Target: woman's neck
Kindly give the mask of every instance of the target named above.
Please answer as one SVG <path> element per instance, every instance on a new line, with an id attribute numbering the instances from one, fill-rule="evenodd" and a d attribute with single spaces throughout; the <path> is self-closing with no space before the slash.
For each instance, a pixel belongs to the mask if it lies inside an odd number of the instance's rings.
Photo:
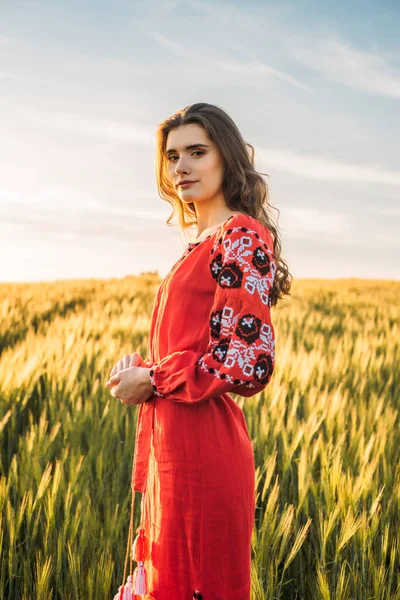
<path id="1" fill-rule="evenodd" d="M 217 223 L 207 226 L 200 231 L 199 229 L 196 239 L 194 243 L 196 243 L 200 241 L 217 230 L 220 225 L 224 223 L 230 216 L 237 214 L 245 214 L 238 211 L 227 212 L 224 216 L 219 215 L 219 220 Z"/>

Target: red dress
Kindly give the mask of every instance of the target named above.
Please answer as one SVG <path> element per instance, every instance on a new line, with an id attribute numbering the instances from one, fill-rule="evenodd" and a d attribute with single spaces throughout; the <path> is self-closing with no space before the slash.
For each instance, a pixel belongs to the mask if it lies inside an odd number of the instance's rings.
<path id="1" fill-rule="evenodd" d="M 200 242 L 190 243 L 159 287 L 153 307 L 146 364 L 152 367 L 150 372 L 154 393 L 139 409 L 134 456 L 133 489 L 142 492 L 141 520 L 150 544 L 151 558 L 144 563 L 147 572 L 149 593 L 157 600 L 190 600 L 197 597 L 206 600 L 250 600 L 251 537 L 254 524 L 255 498 L 255 475 L 253 450 L 243 412 L 228 392 L 250 397 L 264 389 L 272 376 L 275 360 L 275 342 L 270 313 L 270 290 L 274 280 L 276 265 L 273 259 L 273 241 L 269 230 L 255 218 L 239 213 L 228 218 L 216 231 Z"/>

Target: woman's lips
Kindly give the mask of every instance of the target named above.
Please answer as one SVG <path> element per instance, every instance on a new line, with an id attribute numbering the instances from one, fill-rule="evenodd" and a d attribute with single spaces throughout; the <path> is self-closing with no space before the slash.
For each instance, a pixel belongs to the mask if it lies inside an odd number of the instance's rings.
<path id="1" fill-rule="evenodd" d="M 197 182 L 189 182 L 187 183 L 183 183 L 178 186 L 183 188 L 186 187 L 187 187 L 194 184 L 195 183 Z"/>

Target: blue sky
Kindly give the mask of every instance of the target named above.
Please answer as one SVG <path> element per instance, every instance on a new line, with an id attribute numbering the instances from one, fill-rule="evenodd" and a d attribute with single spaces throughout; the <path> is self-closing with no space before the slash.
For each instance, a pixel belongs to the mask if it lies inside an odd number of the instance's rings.
<path id="1" fill-rule="evenodd" d="M 208 102 L 224 108 L 238 124 L 244 138 L 254 146 L 257 170 L 269 174 L 270 201 L 278 210 L 283 253 L 293 277 L 400 279 L 400 40 L 400 8 L 397 2 L 209 1 L 85 2 L 4 0 L 0 6 L 0 281 L 39 281 L 60 279 L 121 277 L 156 268 L 163 277 L 182 253 L 188 240 L 176 227 L 166 226 L 170 206 L 158 197 L 154 172 L 155 130 L 161 120 L 193 102 Z"/>

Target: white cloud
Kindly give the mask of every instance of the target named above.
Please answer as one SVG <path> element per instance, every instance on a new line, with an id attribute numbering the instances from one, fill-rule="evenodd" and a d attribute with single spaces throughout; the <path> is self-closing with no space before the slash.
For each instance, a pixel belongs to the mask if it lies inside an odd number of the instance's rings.
<path id="1" fill-rule="evenodd" d="M 34 236 L 53 237 L 60 234 L 74 235 L 82 238 L 99 236 L 114 239 L 140 239 L 147 240 L 159 230 L 163 231 L 168 214 L 164 212 L 142 208 L 147 199 L 155 196 L 150 190 L 137 190 L 132 195 L 132 209 L 99 201 L 92 195 L 74 188 L 50 187 L 35 192 L 20 194 L 0 189 L 0 227 L 3 239 L 15 239 L 15 231 L 19 232 L 18 237 Z"/>
<path id="2" fill-rule="evenodd" d="M 42 83 L 46 83 L 47 81 L 39 78 L 21 74 L 9 71 L 0 70 L 0 80 L 3 79 L 8 79 L 19 80 L 38 83 L 36 82 Z"/>
<path id="3" fill-rule="evenodd" d="M 399 55 L 384 53 L 377 49 L 359 49 L 344 41 L 329 22 L 322 23 L 313 29 L 302 30 L 294 20 L 294 15 L 302 8 L 296 2 L 274 3 L 265 5 L 265 12 L 260 4 L 258 14 L 231 5 L 225 15 L 221 15 L 221 5 L 212 2 L 187 0 L 192 7 L 209 15 L 210 19 L 224 19 L 224 24 L 232 28 L 232 17 L 245 33 L 253 31 L 254 39 L 258 39 L 263 33 L 263 52 L 278 58 L 284 55 L 331 80 L 363 92 L 382 95 L 400 99 L 400 71 L 396 64 Z M 308 91 L 313 91 L 311 87 L 281 71 L 277 71 L 276 76 Z M 248 47 L 227 42 L 229 46 L 240 48 L 243 53 L 249 56 Z M 257 70 L 258 64 L 253 55 L 254 69 Z M 330 26 L 332 31 L 327 30 Z"/>
<path id="4" fill-rule="evenodd" d="M 372 205 L 370 204 L 368 209 L 375 213 L 379 214 L 383 216 L 395 217 L 400 218 L 400 207 L 390 207 L 378 205 Z M 400 239 L 400 234 L 399 237 Z"/>
<path id="5" fill-rule="evenodd" d="M 29 221 L 32 216 L 58 218 L 67 213 L 78 220 L 80 212 L 92 212 L 98 217 L 103 218 L 100 213 L 117 217 L 119 215 L 128 216 L 133 218 L 138 217 L 144 219 L 159 220 L 164 222 L 166 218 L 164 214 L 148 210 L 130 210 L 116 204 L 111 204 L 97 199 L 89 193 L 70 187 L 47 187 L 34 192 L 24 192 L 0 189 L 0 207 L 2 211 L 2 219 L 7 221 L 7 217 L 13 220 L 24 223 L 25 219 Z M 156 195 L 154 191 L 143 189 L 132 190 L 132 207 L 137 202 L 153 199 Z M 22 212 L 21 205 L 25 205 Z M 31 208 L 31 215 L 28 214 Z"/>
<path id="6" fill-rule="evenodd" d="M 43 192 L 47 199 L 54 195 L 53 204 L 45 203 L 35 203 L 30 205 L 28 197 L 23 211 L 20 205 L 3 200 L 0 206 L 1 210 L 0 229 L 2 240 L 8 239 L 12 243 L 19 239 L 36 241 L 41 240 L 50 240 L 60 235 L 76 236 L 86 240 L 97 238 L 106 238 L 110 240 L 128 241 L 134 241 L 143 245 L 148 244 L 149 239 L 155 238 L 159 241 L 161 232 L 165 230 L 165 223 L 166 217 L 161 214 L 140 210 L 126 210 L 112 206 L 103 206 L 90 197 L 85 197 L 75 190 L 60 190 L 51 194 Z"/>
<path id="7" fill-rule="evenodd" d="M 11 45 L 19 41 L 18 39 L 9 37 L 2 34 L 0 34 L 0 45 Z"/>
<path id="8" fill-rule="evenodd" d="M 301 154 L 292 150 L 278 150 L 270 148 L 258 147 L 255 150 L 255 157 L 257 162 L 262 161 L 263 165 L 260 169 L 267 171 L 272 168 L 306 178 L 322 181 L 372 183 L 400 185 L 400 172 L 386 170 L 385 168 L 378 165 L 363 165 L 351 164 L 332 158 Z"/>
<path id="9" fill-rule="evenodd" d="M 85 135 L 90 135 L 108 138 L 126 142 L 155 146 L 155 131 L 139 125 L 108 120 L 84 117 L 80 115 L 61 112 L 42 113 L 37 111 L 26 111 L 25 114 L 33 123 L 48 127 L 66 131 L 71 131 L 81 133 Z"/>
<path id="10" fill-rule="evenodd" d="M 400 237 L 398 234 L 378 233 L 374 233 L 374 237 L 378 242 L 383 243 L 389 246 L 400 247 Z"/>
<path id="11" fill-rule="evenodd" d="M 204 52 L 197 52 L 192 50 L 187 46 L 178 43 L 170 39 L 166 36 L 155 31 L 149 31 L 148 35 L 164 47 L 178 54 L 182 57 L 193 59 L 199 61 L 203 66 L 206 62 L 210 68 L 216 68 L 237 73 L 241 75 L 250 77 L 254 76 L 258 78 L 263 75 L 284 81 L 308 93 L 313 93 L 312 89 L 292 76 L 280 70 L 274 68 L 261 61 L 253 54 L 248 52 L 246 53 L 252 60 L 243 63 L 238 60 L 217 60 L 216 55 L 207 57 Z M 233 43 L 228 45 L 234 47 Z"/>
<path id="12" fill-rule="evenodd" d="M 303 38 L 299 39 L 297 35 L 297 42 L 291 46 L 293 58 L 300 63 L 322 74 L 330 80 L 341 83 L 359 91 L 393 97 L 400 98 L 400 71 L 391 65 L 388 58 L 381 53 L 357 49 L 342 41 L 334 38 L 321 40 L 315 40 L 310 44 Z"/>
<path id="13" fill-rule="evenodd" d="M 279 205 L 280 215 L 280 219 L 285 222 L 282 227 L 279 223 L 279 228 L 290 236 L 303 238 L 309 234 L 328 235 L 337 235 L 351 230 L 350 215 L 342 212 L 325 211 L 312 208 L 283 206 Z"/>

